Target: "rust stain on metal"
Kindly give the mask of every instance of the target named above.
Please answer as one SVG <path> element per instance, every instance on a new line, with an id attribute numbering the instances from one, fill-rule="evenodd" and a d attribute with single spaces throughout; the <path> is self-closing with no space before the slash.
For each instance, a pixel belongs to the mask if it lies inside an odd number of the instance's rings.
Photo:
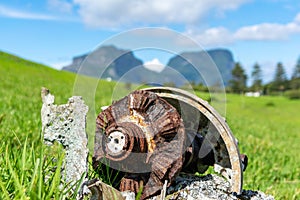
<path id="1" fill-rule="evenodd" d="M 109 160 L 110 167 L 126 172 L 124 177 L 120 181 L 120 191 L 130 190 L 136 193 L 143 187 L 142 200 L 157 194 L 161 191 L 166 180 L 169 186 L 180 171 L 204 173 L 209 166 L 214 166 L 216 171 L 226 177 L 231 184 L 232 192 L 240 193 L 242 189 L 242 171 L 246 167 L 242 165 L 248 161 L 241 158 L 235 139 L 223 118 L 206 102 L 201 99 L 182 90 L 162 87 L 135 91 L 127 96 L 114 103 L 98 115 L 96 122 L 95 146 L 93 160 L 93 165 L 95 168 L 104 160 Z"/>
<path id="2" fill-rule="evenodd" d="M 121 181 L 120 190 L 124 191 L 128 189 L 136 193 L 142 181 L 144 189 L 143 188 L 142 200 L 160 191 L 166 178 L 171 183 L 175 175 L 182 169 L 185 137 L 183 123 L 176 109 L 167 102 L 152 92 L 140 90 L 132 93 L 120 100 L 116 102 L 100 113 L 97 118 L 96 125 L 95 146 L 93 160 L 94 168 L 98 165 L 101 160 L 107 159 L 113 162 L 119 162 L 120 166 L 120 170 L 132 170 L 132 173 L 128 173 Z M 137 162 L 142 163 L 141 167 L 150 168 L 148 172 L 134 175 Z M 145 153 L 139 159 L 135 157 L 140 153 Z"/>

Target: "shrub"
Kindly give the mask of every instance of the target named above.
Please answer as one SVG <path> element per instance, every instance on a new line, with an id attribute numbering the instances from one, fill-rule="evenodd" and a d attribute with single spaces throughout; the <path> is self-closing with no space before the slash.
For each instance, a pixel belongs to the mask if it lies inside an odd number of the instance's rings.
<path id="1" fill-rule="evenodd" d="M 300 99 L 300 90 L 290 90 L 285 92 L 285 96 L 289 98 L 290 99 Z"/>
<path id="2" fill-rule="evenodd" d="M 275 107 L 275 103 L 272 101 L 270 101 L 266 103 L 265 106 L 268 107 Z"/>

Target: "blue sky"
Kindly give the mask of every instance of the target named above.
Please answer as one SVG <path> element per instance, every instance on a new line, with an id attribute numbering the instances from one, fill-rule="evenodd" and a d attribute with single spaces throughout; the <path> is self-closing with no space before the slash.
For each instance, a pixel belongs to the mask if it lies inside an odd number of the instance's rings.
<path id="1" fill-rule="evenodd" d="M 289 76 L 290 75 L 300 54 L 300 1 L 296 0 L 164 0 L 143 0 L 139 1 L 133 0 L 47 0 L 43 1 L 29 0 L 1 0 L 0 5 L 0 50 L 9 52 L 31 60 L 51 66 L 58 69 L 71 62 L 72 57 L 78 55 L 92 51 L 102 42 L 115 35 L 134 28 L 151 27 L 162 27 L 171 29 L 192 38 L 205 49 L 226 48 L 233 52 L 235 60 L 240 62 L 250 76 L 253 65 L 257 62 L 261 65 L 265 80 L 268 81 L 272 79 L 277 62 L 282 62 Z M 146 62 L 158 58 L 164 65 L 171 55 L 165 54 L 143 54 L 143 52 L 136 52 L 138 56 Z"/>

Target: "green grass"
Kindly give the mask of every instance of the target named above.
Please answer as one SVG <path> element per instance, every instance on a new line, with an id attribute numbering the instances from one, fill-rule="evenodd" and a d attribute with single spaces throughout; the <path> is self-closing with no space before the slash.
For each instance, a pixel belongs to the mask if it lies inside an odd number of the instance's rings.
<path id="1" fill-rule="evenodd" d="M 300 199 L 300 158 L 299 154 L 300 150 L 300 101 L 289 100 L 283 97 L 265 97 L 255 98 L 232 95 L 228 95 L 227 114 L 227 120 L 234 134 L 239 140 L 240 151 L 249 156 L 249 166 L 244 174 L 245 180 L 244 188 L 251 189 L 258 189 L 273 195 L 278 199 Z"/>
<path id="2" fill-rule="evenodd" d="M 0 149 L 0 199 L 55 199 L 74 198 L 67 193 L 71 186 L 66 183 L 60 185 L 61 177 L 59 177 L 63 156 L 60 146 L 48 147 L 43 145 L 41 134 L 40 110 L 42 105 L 40 95 L 41 86 L 47 87 L 55 95 L 57 104 L 66 103 L 68 98 L 73 95 L 74 83 L 76 79 L 75 75 L 67 72 L 57 71 L 42 65 L 27 61 L 0 51 L 0 134 L 1 138 Z M 276 199 L 299 199 L 300 193 L 300 158 L 299 154 L 300 134 L 300 101 L 292 100 L 282 97 L 270 97 L 252 98 L 235 95 L 227 95 L 227 121 L 234 134 L 239 140 L 240 151 L 249 156 L 249 165 L 244 175 L 244 189 L 261 190 L 276 197 Z M 101 81 L 92 99 L 86 98 L 88 105 L 96 104 L 94 110 L 90 110 L 88 116 L 88 129 L 90 148 L 92 148 L 95 116 L 100 111 L 100 107 L 111 103 L 111 94 L 114 93 L 115 83 L 109 83 Z M 109 182 L 113 181 L 113 176 L 103 168 L 103 178 Z M 99 83 L 94 79 L 84 77 L 80 78 L 92 86 Z M 117 97 L 125 95 L 128 91 L 121 85 L 117 92 Z M 96 176 L 92 170 L 88 176 L 92 177 Z M 210 95 L 201 94 L 205 100 Z"/>

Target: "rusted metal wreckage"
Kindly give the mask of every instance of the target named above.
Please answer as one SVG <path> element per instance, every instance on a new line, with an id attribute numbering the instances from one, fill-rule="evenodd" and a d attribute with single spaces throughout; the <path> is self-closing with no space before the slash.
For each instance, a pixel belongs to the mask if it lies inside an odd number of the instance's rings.
<path id="1" fill-rule="evenodd" d="M 231 191 L 240 194 L 242 190 L 243 172 L 247 165 L 247 157 L 239 153 L 237 142 L 223 118 L 207 102 L 196 96 L 180 89 L 161 87 L 155 87 L 133 92 L 104 109 L 97 117 L 93 162 L 93 166 L 97 172 L 99 166 L 104 165 L 120 177 L 115 186 L 122 191 L 142 192 L 140 197 L 144 199 L 159 194 L 164 187 L 164 191 L 170 185 L 178 173 L 182 172 L 193 173 L 197 172 L 204 173 L 210 166 L 214 166 L 214 170 L 226 178 L 231 185 Z M 88 108 L 80 97 L 71 97 L 66 105 L 54 105 L 54 96 L 44 87 L 42 93 L 43 104 L 42 109 L 42 120 L 44 139 L 47 144 L 51 144 L 56 141 L 62 144 L 66 148 L 65 178 L 66 182 L 76 182 L 81 180 L 82 175 L 87 173 L 87 158 L 88 154 L 85 127 L 85 118 Z M 122 198 L 122 194 L 117 194 L 115 189 L 99 181 L 85 178 L 82 190 L 78 195 L 79 200 L 85 195 L 85 189 L 91 192 L 93 197 L 100 198 L 106 195 L 106 199 L 117 198 Z"/>
<path id="2" fill-rule="evenodd" d="M 240 194 L 242 190 L 243 174 L 247 164 L 247 157 L 239 152 L 236 139 L 224 119 L 218 114 L 216 110 L 205 101 L 194 95 L 180 89 L 161 87 L 155 87 L 142 90 L 138 90 L 115 102 L 100 113 L 97 118 L 93 162 L 93 167 L 96 169 L 101 165 L 105 164 L 113 170 L 123 172 L 118 186 L 121 191 L 129 190 L 137 193 L 142 187 L 142 193 L 141 198 L 144 199 L 159 194 L 166 180 L 169 186 L 179 172 L 193 173 L 197 172 L 203 173 L 207 170 L 209 166 L 214 166 L 214 170 L 226 178 L 231 184 L 231 191 Z"/>

